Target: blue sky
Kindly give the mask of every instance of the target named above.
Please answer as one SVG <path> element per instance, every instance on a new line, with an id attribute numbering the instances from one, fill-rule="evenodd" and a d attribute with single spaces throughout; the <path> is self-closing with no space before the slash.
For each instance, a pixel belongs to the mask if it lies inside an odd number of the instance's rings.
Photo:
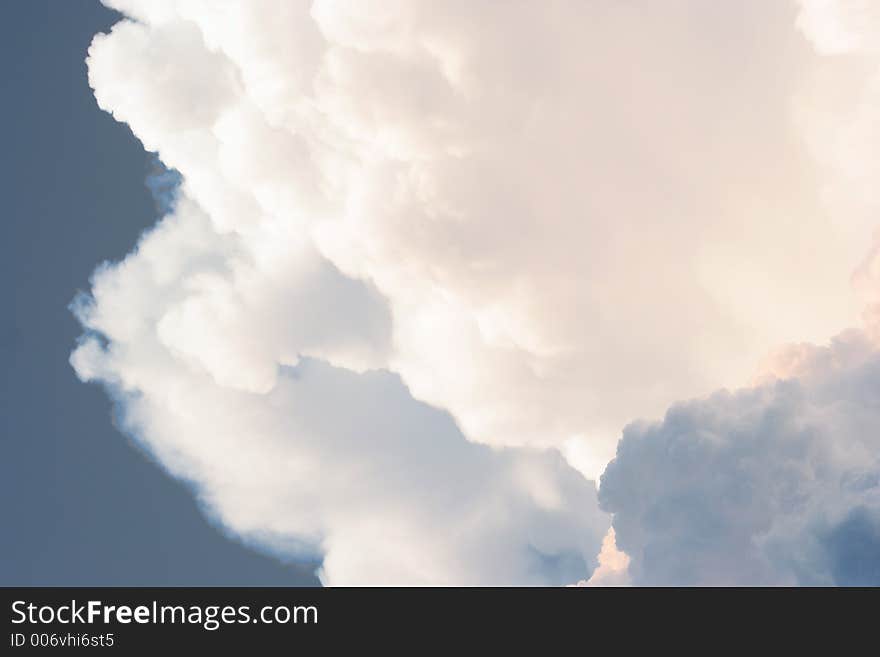
<path id="1" fill-rule="evenodd" d="M 89 0 L 62 2 L 22 0 L 3 4 L 0 122 L 5 126 L 1 161 L 4 198 L 0 263 L 5 307 L 2 323 L 2 361 L 0 491 L 0 525 L 4 527 L 0 557 L 0 583 L 7 585 L 288 585 L 317 583 L 308 570 L 288 567 L 228 539 L 206 520 L 186 486 L 171 479 L 111 424 L 111 406 L 102 389 L 77 381 L 68 359 L 81 329 L 67 308 L 77 291 L 87 289 L 90 274 L 99 261 L 123 257 L 143 229 L 155 222 L 156 208 L 145 183 L 153 161 L 127 129 L 97 108 L 86 78 L 85 53 L 94 33 L 108 29 L 119 16 Z"/>

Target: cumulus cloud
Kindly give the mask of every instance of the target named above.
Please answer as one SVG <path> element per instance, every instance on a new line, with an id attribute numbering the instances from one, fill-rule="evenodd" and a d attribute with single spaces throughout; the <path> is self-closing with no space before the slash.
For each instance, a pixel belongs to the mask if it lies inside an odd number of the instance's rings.
<path id="1" fill-rule="evenodd" d="M 290 556 L 322 559 L 321 578 L 330 584 L 565 584 L 591 572 L 608 518 L 598 511 L 595 487 L 554 452 L 523 449 L 494 449 L 467 441 L 449 415 L 414 399 L 395 373 L 374 370 L 361 373 L 335 367 L 311 354 L 366 338 L 378 344 L 389 329 L 382 299 L 368 286 L 345 278 L 314 254 L 290 251 L 278 271 L 283 290 L 249 287 L 253 273 L 241 257 L 236 237 L 217 235 L 202 211 L 183 198 L 174 212 L 142 239 L 136 251 L 121 263 L 100 269 L 94 277 L 91 297 L 78 299 L 75 310 L 88 332 L 71 358 L 81 379 L 104 381 L 120 408 L 121 426 L 143 441 L 173 474 L 193 482 L 203 502 L 225 527 L 257 545 Z M 286 302 L 281 307 L 264 306 L 264 293 Z M 262 332 L 244 331 L 241 323 L 249 321 Z"/>
<path id="2" fill-rule="evenodd" d="M 246 235 L 273 230 L 308 241 L 346 275 L 372 281 L 387 299 L 394 326 L 393 347 L 379 362 L 399 373 L 416 397 L 451 410 L 470 439 L 488 443 L 561 447 L 587 474 L 596 476 L 612 453 L 619 430 L 633 415 L 656 415 L 674 399 L 745 382 L 753 362 L 780 341 L 822 339 L 855 320 L 859 308 L 846 277 L 866 238 L 860 226 L 833 225 L 819 197 L 814 159 L 798 128 L 791 100 L 820 59 L 797 29 L 794 7 L 760 2 L 710 8 L 696 1 L 662 6 L 572 2 L 491 4 L 406 2 L 121 2 L 111 3 L 136 18 L 95 39 L 88 64 L 97 100 L 186 177 L 187 192 L 208 214 L 217 229 Z M 825 298 L 823 313 L 813 312 L 815 295 Z M 344 354 L 332 355 L 333 363 L 351 366 Z"/>
<path id="3" fill-rule="evenodd" d="M 864 299 L 852 293 L 848 273 L 862 255 L 875 207 L 850 156 L 870 157 L 863 138 L 873 129 L 872 22 L 830 3 L 745 3 L 469 2 L 111 0 L 128 18 L 94 39 L 87 61 L 96 100 L 182 177 L 176 208 L 123 262 L 101 268 L 76 308 L 87 333 L 71 359 L 81 378 L 103 382 L 113 393 L 129 426 L 175 474 L 193 481 L 208 505 L 233 531 L 323 555 L 327 582 L 571 582 L 589 578 L 609 518 L 598 511 L 592 482 L 613 454 L 620 428 L 633 417 L 656 416 L 672 401 L 748 382 L 755 361 L 780 342 L 820 340 L 855 322 Z M 639 545 L 629 529 L 618 531 L 622 548 Z M 605 504 L 616 509 L 614 485 Z"/>

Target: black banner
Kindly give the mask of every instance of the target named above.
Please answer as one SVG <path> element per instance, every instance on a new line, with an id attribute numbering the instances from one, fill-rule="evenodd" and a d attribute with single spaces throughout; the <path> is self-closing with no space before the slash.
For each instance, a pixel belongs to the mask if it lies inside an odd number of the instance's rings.
<path id="1" fill-rule="evenodd" d="M 609 640 L 618 647 L 637 647 L 645 640 L 673 644 L 710 633 L 727 646 L 738 643 L 747 648 L 756 637 L 815 638 L 839 624 L 846 630 L 833 640 L 847 643 L 861 633 L 874 634 L 879 590 L 841 589 L 527 589 L 477 588 L 413 589 L 175 588 L 7 588 L 3 590 L 5 627 L 3 655 L 40 649 L 62 651 L 86 649 L 128 655 L 149 651 L 191 649 L 247 650 L 273 648 L 321 650 L 396 646 L 415 650 L 467 648 L 476 640 L 490 645 L 528 647 L 544 654 L 553 647 L 589 651 Z"/>

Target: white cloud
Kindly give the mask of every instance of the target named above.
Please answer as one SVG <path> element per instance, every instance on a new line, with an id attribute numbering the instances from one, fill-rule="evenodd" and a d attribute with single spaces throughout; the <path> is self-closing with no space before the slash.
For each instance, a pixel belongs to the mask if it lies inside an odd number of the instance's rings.
<path id="1" fill-rule="evenodd" d="M 81 379 L 104 381 L 120 406 L 123 427 L 143 441 L 174 474 L 193 482 L 202 500 L 228 529 L 270 549 L 323 558 L 322 577 L 329 584 L 564 584 L 591 572 L 608 519 L 598 511 L 595 488 L 556 453 L 517 449 L 496 450 L 466 441 L 450 416 L 413 399 L 396 375 L 383 371 L 351 372 L 306 355 L 365 339 L 381 345 L 390 329 L 381 297 L 364 284 L 343 277 L 313 253 L 294 252 L 295 258 L 261 262 L 263 287 L 250 287 L 253 263 L 245 263 L 235 236 L 218 236 L 201 210 L 184 198 L 177 210 L 142 240 L 136 252 L 117 265 L 104 267 L 94 276 L 92 299 L 80 299 L 75 310 L 89 332 L 71 358 Z M 264 294 L 286 301 L 283 306 L 264 305 Z M 279 291 L 268 285 L 273 279 L 285 288 Z M 276 360 L 286 365 L 267 368 Z"/>
<path id="2" fill-rule="evenodd" d="M 456 3 L 209 3 L 183 0 L 171 3 L 117 3 L 144 22 L 124 23 L 92 45 L 89 68 L 97 99 L 186 177 L 187 191 L 220 230 L 310 241 L 345 274 L 371 280 L 389 302 L 395 338 L 384 363 L 402 376 L 417 397 L 452 411 L 470 439 L 491 443 L 567 446 L 595 476 L 612 453 L 619 429 L 634 415 L 656 415 L 676 398 L 746 381 L 755 360 L 780 341 L 823 338 L 856 320 L 858 304 L 846 277 L 870 230 L 863 224 L 834 223 L 818 194 L 812 155 L 799 135 L 791 100 L 819 59 L 797 30 L 793 8 L 765 3 L 706 8 L 703 3 L 635 8 L 617 3 L 490 4 Z M 823 313 L 814 312 L 815 296 L 823 297 Z"/>
<path id="3" fill-rule="evenodd" d="M 71 357 L 80 375 L 113 386 L 136 431 L 178 475 L 191 479 L 233 530 L 302 540 L 324 553 L 327 581 L 578 581 L 608 523 L 594 507 L 590 486 L 554 456 L 521 448 L 557 448 L 588 477 L 600 473 L 628 419 L 659 414 L 673 400 L 748 381 L 754 363 L 774 345 L 794 340 L 818 341 L 855 321 L 862 301 L 850 291 L 848 275 L 870 233 L 874 195 L 850 193 L 865 177 L 857 163 L 872 155 L 861 139 L 873 125 L 869 39 L 849 10 L 835 11 L 836 31 L 822 33 L 822 3 L 799 9 L 784 3 L 535 3 L 282 1 L 116 0 L 110 3 L 132 17 L 96 38 L 88 54 L 89 76 L 97 101 L 184 176 L 181 206 L 120 265 L 100 270 L 80 318 L 102 342 L 86 340 Z M 361 415 L 349 410 L 336 386 L 371 400 Z M 415 400 L 449 410 L 459 429 Z M 406 419 L 423 412 L 444 429 Z M 364 500 L 363 514 L 347 510 L 352 498 Z M 843 113 L 852 118 L 844 129 L 833 118 Z M 489 451 L 465 440 L 511 449 Z M 506 558 L 488 558 L 502 544 Z"/>

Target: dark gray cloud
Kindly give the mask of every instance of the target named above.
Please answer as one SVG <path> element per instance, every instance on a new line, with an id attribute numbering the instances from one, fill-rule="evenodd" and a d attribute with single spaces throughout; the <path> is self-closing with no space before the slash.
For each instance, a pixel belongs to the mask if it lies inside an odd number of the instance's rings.
<path id="1" fill-rule="evenodd" d="M 829 565 L 835 583 L 846 586 L 880 586 L 880 514 L 879 509 L 860 506 L 851 511 L 844 520 L 827 532 L 822 538 L 829 557 Z M 876 487 L 878 478 L 875 473 L 873 480 Z"/>
<path id="2" fill-rule="evenodd" d="M 788 378 L 733 393 L 724 391 L 672 407 L 660 423 L 635 423 L 626 428 L 615 457 L 602 476 L 600 504 L 613 514 L 618 546 L 631 557 L 630 573 L 635 583 L 654 585 L 796 584 L 807 585 L 877 584 L 880 567 L 880 357 L 859 332 L 841 335 L 828 348 L 800 347 L 801 357 Z"/>

